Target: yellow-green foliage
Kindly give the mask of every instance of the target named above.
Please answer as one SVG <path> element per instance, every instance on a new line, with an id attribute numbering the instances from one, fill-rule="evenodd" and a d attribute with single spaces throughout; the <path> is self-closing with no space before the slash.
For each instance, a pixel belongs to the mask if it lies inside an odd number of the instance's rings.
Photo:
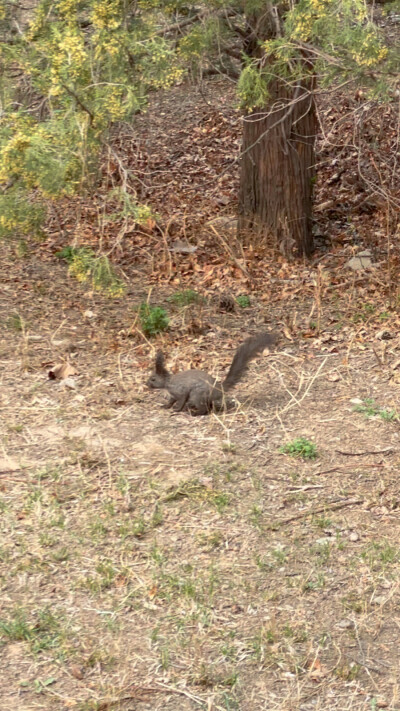
<path id="1" fill-rule="evenodd" d="M 370 20 L 370 10 L 364 0 L 301 0 L 288 15 L 286 21 L 286 39 L 293 42 L 311 43 L 316 47 L 320 47 L 327 51 L 332 57 L 332 61 L 337 63 L 343 71 L 348 73 L 377 66 L 386 58 L 388 51 L 382 42 L 382 37 L 377 28 Z"/>
<path id="2" fill-rule="evenodd" d="M 260 72 L 258 68 L 255 64 L 249 64 L 242 72 L 239 78 L 238 85 L 238 94 L 241 104 L 251 111 L 259 107 L 265 107 L 269 98 L 268 84 L 269 76 L 266 72 Z"/>
<path id="3" fill-rule="evenodd" d="M 44 207 L 40 203 L 29 200 L 25 192 L 18 188 L 16 188 L 0 195 L 0 238 L 16 235 L 34 236 L 39 233 L 45 212 Z"/>
<path id="4" fill-rule="evenodd" d="M 0 40 L 5 36 L 6 41 L 0 43 L 0 181 L 2 232 L 26 234 L 37 229 L 41 203 L 89 189 L 97 177 L 97 158 L 111 125 L 129 118 L 136 112 L 145 108 L 147 91 L 167 88 L 181 79 L 187 67 L 218 58 L 231 31 L 224 10 L 235 8 L 238 14 L 233 22 L 244 27 L 244 13 L 263 13 L 266 0 L 208 0 L 195 9 L 185 0 L 136 0 L 135 4 L 120 0 L 37 0 L 29 25 L 16 32 L 12 14 L 18 11 L 18 4 L 0 0 Z M 371 21 L 369 7 L 364 0 L 301 0 L 280 6 L 286 11 L 282 36 L 268 39 L 261 45 L 258 59 L 248 58 L 237 88 L 241 104 L 251 110 L 264 107 L 269 99 L 270 82 L 277 76 L 292 85 L 310 72 L 316 73 L 321 82 L 329 82 L 333 77 L 356 78 L 359 83 L 367 83 L 376 94 L 383 93 L 394 79 L 399 58 L 384 45 L 378 29 Z M 131 204 L 122 205 L 124 220 L 129 212 L 140 223 L 152 218 L 149 208 Z M 163 34 L 163 28 L 187 16 L 195 18 L 182 31 Z M 30 222 L 29 208 L 33 203 L 32 218 Z"/>
<path id="5" fill-rule="evenodd" d="M 12 41 L 3 43 L 0 50 L 0 69 L 2 73 L 0 125 L 0 187 L 16 186 L 2 202 L 2 231 L 27 234 L 30 228 L 29 216 L 21 206 L 21 191 L 35 191 L 36 200 L 48 201 L 90 188 L 96 177 L 96 160 L 110 126 L 117 121 L 126 120 L 145 106 L 146 93 L 151 89 L 167 88 L 182 77 L 184 69 L 173 44 L 154 33 L 157 14 L 146 5 L 145 10 L 139 15 L 123 0 L 40 0 L 32 15 L 30 23 L 21 35 L 12 35 Z M 5 5 L 0 5 L 0 20 L 2 33 L 11 37 L 12 16 L 6 16 Z M 25 79 L 22 100 L 14 85 L 16 71 Z M 28 98 L 32 95 L 40 98 L 43 110 L 41 114 L 30 107 Z M 138 219 L 147 215 L 147 208 L 136 207 Z M 13 197 L 18 197 L 18 205 L 12 209 Z M 37 210 L 31 224 L 37 224 Z"/>
<path id="6" fill-rule="evenodd" d="M 192 66 L 198 64 L 203 58 L 208 59 L 212 58 L 219 50 L 219 44 L 225 33 L 223 26 L 217 19 L 210 17 L 210 18 L 190 28 L 186 35 L 180 39 L 178 49 L 179 54 L 185 62 L 190 62 Z"/>
<path id="7" fill-rule="evenodd" d="M 97 291 L 100 291 L 111 297 L 119 297 L 123 295 L 125 291 L 125 286 L 121 280 L 117 277 L 111 264 L 106 256 L 96 257 L 92 249 L 83 247 L 83 248 L 74 249 L 70 248 L 69 256 L 67 260 L 69 263 L 69 273 L 80 282 L 85 283 L 89 282 L 92 288 Z"/>
<path id="8" fill-rule="evenodd" d="M 364 0 L 301 0 L 292 5 L 285 17 L 282 37 L 267 39 L 263 44 L 265 54 L 263 58 L 253 63 L 252 68 L 246 66 L 239 81 L 239 97 L 243 106 L 250 110 L 263 105 L 263 101 L 270 80 L 279 77 L 292 84 L 312 73 L 317 77 L 321 85 L 329 84 L 333 79 L 338 78 L 342 81 L 352 77 L 376 95 L 384 96 L 390 84 L 390 71 L 394 69 L 397 60 L 394 52 L 390 52 L 378 27 L 371 22 L 371 11 Z"/>
<path id="9" fill-rule="evenodd" d="M 148 225 L 150 221 L 156 220 L 158 217 L 149 206 L 138 202 L 125 190 L 121 188 L 116 188 L 110 192 L 109 197 L 110 202 L 116 202 L 116 207 L 111 214 L 107 215 L 107 220 L 111 222 L 117 220 L 124 220 L 132 222 L 139 225 Z"/>

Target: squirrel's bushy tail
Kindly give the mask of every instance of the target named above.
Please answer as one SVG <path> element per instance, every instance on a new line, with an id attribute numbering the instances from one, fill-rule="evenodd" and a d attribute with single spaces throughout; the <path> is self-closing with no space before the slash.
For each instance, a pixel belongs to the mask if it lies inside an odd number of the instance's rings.
<path id="1" fill-rule="evenodd" d="M 250 361 L 263 351 L 265 347 L 273 345 L 276 339 L 271 333 L 262 333 L 249 338 L 237 349 L 228 373 L 222 384 L 224 391 L 228 390 L 234 386 L 241 379 L 245 372 Z"/>

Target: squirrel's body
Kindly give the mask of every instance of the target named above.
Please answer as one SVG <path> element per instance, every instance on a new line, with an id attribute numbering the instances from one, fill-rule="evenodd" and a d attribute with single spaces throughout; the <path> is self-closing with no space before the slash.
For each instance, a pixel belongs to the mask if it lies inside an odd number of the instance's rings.
<path id="1" fill-rule="evenodd" d="M 175 411 L 186 409 L 195 415 L 205 415 L 214 408 L 220 409 L 224 402 L 226 392 L 232 388 L 241 378 L 245 372 L 250 361 L 267 346 L 271 346 L 274 342 L 274 337 L 268 333 L 263 333 L 247 339 L 237 350 L 225 380 L 221 382 L 204 371 L 198 370 L 190 370 L 175 374 L 170 374 L 165 367 L 164 355 L 161 351 L 157 353 L 154 372 L 147 382 L 148 387 L 155 389 L 166 389 L 170 395 L 170 399 L 166 407 L 174 406 Z"/>

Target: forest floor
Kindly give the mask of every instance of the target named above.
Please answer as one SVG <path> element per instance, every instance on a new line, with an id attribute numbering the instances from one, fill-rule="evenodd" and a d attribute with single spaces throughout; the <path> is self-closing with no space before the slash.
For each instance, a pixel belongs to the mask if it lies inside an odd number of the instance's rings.
<path id="1" fill-rule="evenodd" d="M 201 92 L 183 87 L 154 98 L 148 116 L 138 118 L 138 139 L 116 138 L 116 150 L 132 152 L 132 172 L 142 187 L 140 199 L 149 201 L 164 219 L 165 230 L 123 233 L 114 254 L 129 286 L 123 298 L 110 299 L 73 280 L 55 252 L 64 245 L 74 207 L 49 227 L 47 238 L 21 256 L 21 245 L 2 247 L 0 310 L 0 442 L 0 711 L 96 711 L 130 710 L 283 711 L 400 709 L 400 458 L 398 249 L 386 234 L 387 214 L 366 190 L 360 202 L 354 141 L 345 142 L 348 105 L 324 115 L 340 144 L 320 146 L 321 176 L 316 208 L 319 249 L 310 262 L 287 262 L 269 247 L 240 247 L 222 220 L 214 230 L 205 228 L 209 218 L 234 214 L 238 175 L 234 161 L 240 125 L 229 94 L 210 82 Z M 235 391 L 238 406 L 231 412 L 197 418 L 163 409 L 165 393 L 144 387 L 157 347 L 163 347 L 173 371 L 194 365 L 222 375 L 244 336 L 268 328 L 280 336 L 276 348 L 257 359 Z M 170 330 L 150 340 L 138 328 L 137 307 L 147 299 L 169 311 Z M 81 206 L 81 233 L 89 245 L 97 240 L 99 205 Z M 292 457 L 280 448 L 300 436 L 315 444 L 316 458 Z M 355 273 L 344 265 L 356 250 L 369 247 L 375 268 Z M 220 294 L 249 296 L 231 312 L 222 310 Z M 50 367 L 68 362 L 73 370 L 66 379 L 48 379 Z M 196 290 L 204 299 L 182 306 L 186 289 Z M 182 241 L 196 248 L 190 253 L 180 251 Z M 112 243 L 112 230 L 107 226 L 102 237 Z"/>

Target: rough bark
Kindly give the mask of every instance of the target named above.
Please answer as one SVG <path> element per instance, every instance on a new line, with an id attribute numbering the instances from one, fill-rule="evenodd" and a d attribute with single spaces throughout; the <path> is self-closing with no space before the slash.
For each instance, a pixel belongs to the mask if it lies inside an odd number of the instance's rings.
<path id="1" fill-rule="evenodd" d="M 277 79 L 269 86 L 270 98 L 269 106 L 244 117 L 239 202 L 239 231 L 242 235 L 249 229 L 273 239 L 279 250 L 287 256 L 294 253 L 309 256 L 313 248 L 312 225 L 312 204 L 315 157 L 314 147 L 317 125 L 313 91 L 313 78 L 292 86 Z M 255 39 L 261 40 L 276 35 L 278 30 L 277 16 L 267 11 L 262 18 L 252 18 L 252 31 L 247 48 L 247 52 L 258 53 L 259 43 Z M 305 64 L 308 59 L 304 57 Z"/>

